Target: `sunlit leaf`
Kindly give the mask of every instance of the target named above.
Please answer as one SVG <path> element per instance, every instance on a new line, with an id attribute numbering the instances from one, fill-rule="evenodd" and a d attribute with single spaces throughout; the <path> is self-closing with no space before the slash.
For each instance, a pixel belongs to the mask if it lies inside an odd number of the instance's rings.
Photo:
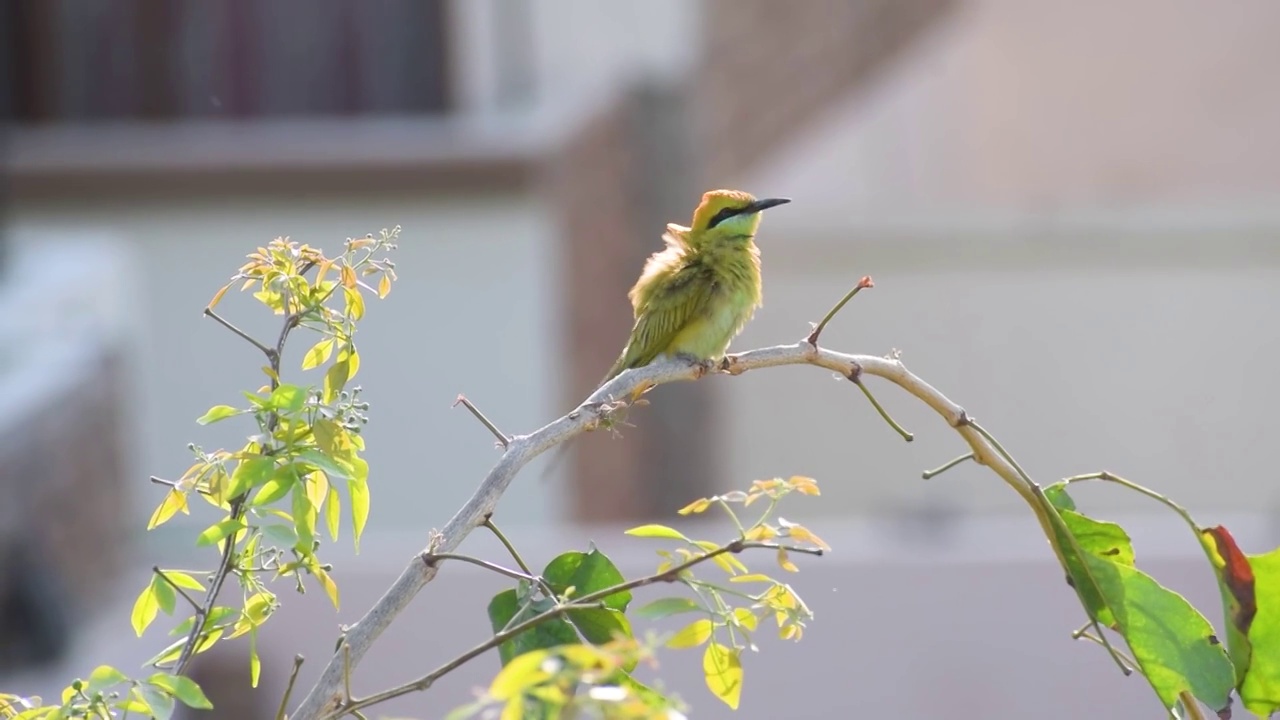
<path id="1" fill-rule="evenodd" d="M 598 550 L 593 549 L 590 553 L 572 552 L 563 553 L 548 563 L 542 574 L 543 578 L 558 594 L 563 594 L 570 587 L 576 588 L 575 597 L 582 597 L 623 583 L 626 579 L 608 557 Z M 605 607 L 624 612 L 632 597 L 630 591 L 622 591 L 605 597 L 602 601 Z"/>
<path id="2" fill-rule="evenodd" d="M 216 405 L 210 409 L 195 422 L 201 425 L 206 425 L 240 414 L 245 411 L 240 410 L 228 405 Z"/>
<path id="3" fill-rule="evenodd" d="M 334 349 L 336 343 L 336 339 L 332 337 L 328 337 L 321 340 L 311 347 L 305 354 L 302 363 L 301 370 L 307 370 L 312 369 L 321 365 L 328 361 Z"/>
<path id="4" fill-rule="evenodd" d="M 334 606 L 335 610 L 339 609 L 339 592 L 337 584 L 323 568 L 316 567 L 312 571 L 321 584 L 326 594 Z"/>
<path id="5" fill-rule="evenodd" d="M 178 512 L 189 515 L 190 513 L 188 506 L 186 493 L 174 488 L 170 488 L 161 503 L 152 514 L 146 529 L 151 530 L 165 523 Z"/>
<path id="6" fill-rule="evenodd" d="M 127 676 L 122 672 L 111 666 L 107 665 L 100 665 L 93 670 L 87 680 L 86 694 L 92 694 L 97 693 L 126 680 Z"/>
<path id="7" fill-rule="evenodd" d="M 339 533 L 341 509 L 340 498 L 335 488 L 329 487 L 324 507 L 326 525 L 332 540 L 337 541 Z"/>
<path id="8" fill-rule="evenodd" d="M 713 694 L 735 711 L 739 705 L 743 679 L 743 672 L 740 660 L 740 651 L 712 641 L 704 652 L 703 669 L 707 686 Z"/>
<path id="9" fill-rule="evenodd" d="M 702 606 L 689 598 L 681 597 L 668 597 L 655 600 L 633 611 L 639 616 L 651 619 L 658 619 L 681 613 L 704 610 Z"/>
<path id="10" fill-rule="evenodd" d="M 355 548 L 359 552 L 359 542 L 366 524 L 370 507 L 370 500 L 367 481 L 353 478 L 348 481 L 348 491 L 351 507 Z"/>
<path id="11" fill-rule="evenodd" d="M 213 525 L 201 532 L 196 541 L 197 546 L 207 546 L 217 543 L 236 532 L 245 528 L 246 526 L 240 519 L 228 518 Z"/>
<path id="12" fill-rule="evenodd" d="M 228 492 L 232 497 L 236 497 L 264 483 L 273 476 L 275 469 L 274 459 L 270 457 L 254 456 L 240 461 L 231 475 L 231 482 Z"/>
<path id="13" fill-rule="evenodd" d="M 154 590 L 154 583 L 149 582 L 136 600 L 131 612 L 131 624 L 137 636 L 141 637 L 146 628 L 153 622 L 159 612 L 159 605 Z"/>
<path id="14" fill-rule="evenodd" d="M 212 709 L 212 705 L 199 686 L 192 680 L 186 676 L 157 673 L 147 679 L 147 682 L 154 686 L 165 690 L 189 707 L 197 709 Z"/>
<path id="15" fill-rule="evenodd" d="M 679 649 L 699 646 L 711 638 L 714 628 L 712 620 L 705 618 L 701 618 L 684 627 L 666 642 L 667 647 L 673 649 Z"/>
<path id="16" fill-rule="evenodd" d="M 791 572 L 798 572 L 798 567 L 789 559 L 787 551 L 783 548 L 779 548 L 777 551 L 777 563 L 782 569 Z"/>
<path id="17" fill-rule="evenodd" d="M 678 514 L 682 515 L 695 514 L 703 512 L 711 506 L 712 502 L 710 499 L 702 498 L 692 502 L 677 511 Z"/>
<path id="18" fill-rule="evenodd" d="M 688 541 L 688 538 L 678 531 L 665 525 L 655 524 L 648 524 L 626 530 L 625 534 L 643 538 L 664 538 Z"/>
<path id="19" fill-rule="evenodd" d="M 383 274 L 379 281 L 378 290 L 378 295 L 380 299 L 385 299 L 391 290 L 391 279 L 388 275 Z"/>
<path id="20" fill-rule="evenodd" d="M 1268 717 L 1280 708 L 1280 641 L 1280 548 L 1261 555 L 1245 555 L 1226 528 L 1219 526 L 1201 530 L 1201 537 L 1212 560 L 1222 594 L 1227 621 L 1226 625 L 1228 651 L 1236 670 L 1236 686 L 1245 708 L 1259 717 Z"/>

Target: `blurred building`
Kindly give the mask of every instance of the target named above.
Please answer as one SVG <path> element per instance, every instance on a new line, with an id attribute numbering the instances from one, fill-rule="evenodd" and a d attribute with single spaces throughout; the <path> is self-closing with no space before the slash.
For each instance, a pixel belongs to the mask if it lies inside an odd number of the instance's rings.
<path id="1" fill-rule="evenodd" d="M 263 707 L 273 710 L 292 652 L 303 645 L 317 673 L 339 622 L 354 622 L 424 539 L 464 501 L 497 456 L 486 431 L 449 404 L 464 392 L 508 433 L 528 432 L 574 406 L 611 363 L 631 326 L 625 294 L 668 221 L 685 222 L 702 189 L 729 186 L 796 200 L 764 220 L 765 306 L 734 347 L 796 341 L 863 274 L 878 284 L 849 305 L 822 338 L 828 347 L 877 355 L 900 349 L 907 364 L 992 429 L 1039 481 L 1105 468 L 1166 492 L 1213 523 L 1235 521 L 1247 550 L 1264 551 L 1280 539 L 1265 439 L 1280 431 L 1270 407 L 1280 385 L 1268 364 L 1280 351 L 1274 316 L 1280 300 L 1280 91 L 1270 77 L 1280 54 L 1270 37 L 1280 6 L 1257 0 L 1214 9 L 1189 0 L 1096 5 L 1040 0 L 654 0 L 630 4 L 567 0 L 12 1 L 3 23 L 11 116 L 5 165 L 8 189 L 0 315 L 12 340 L 0 353 L 0 570 L 0 647 L 20 647 L 31 568 L 73 603 L 53 614 L 49 637 L 14 655 L 15 681 L 50 684 L 118 655 L 123 667 L 155 652 L 121 620 L 152 563 L 198 564 L 208 557 L 184 550 L 201 517 L 137 537 L 161 492 L 145 478 L 181 474 L 188 444 L 230 446 L 243 428 L 190 422 L 258 381 L 258 357 L 199 312 L 249 251 L 279 234 L 331 249 L 345 238 L 400 224 L 399 285 L 360 328 L 374 502 L 366 551 L 339 563 L 344 611 L 290 597 L 273 624 Z M 617 540 L 619 524 L 667 514 L 695 497 L 777 474 L 811 474 L 823 484 L 821 508 L 794 512 L 837 546 L 837 555 L 804 568 L 820 616 L 803 644 L 752 657 L 744 706 L 752 717 L 832 717 L 854 692 L 860 708 L 893 708 L 896 717 L 1050 717 L 1041 700 L 1073 673 L 1094 674 L 1098 697 L 1060 705 L 1058 717 L 1128 717 L 1153 707 L 1136 679 L 1121 686 L 1106 658 L 1066 642 L 1074 606 L 1018 497 L 978 467 L 963 466 L 927 484 L 918 473 L 963 451 L 946 425 L 883 382 L 869 385 L 917 440 L 903 444 L 849 383 L 810 368 L 790 368 L 657 389 L 618 440 L 599 433 L 576 442 L 575 459 L 540 482 L 536 465 L 506 495 L 497 518 L 548 556 L 569 542 Z M 462 573 L 456 598 L 427 593 L 432 610 L 399 620 L 404 633 L 362 667 L 368 691 L 388 684 L 423 645 L 464 648 L 487 628 L 477 608 L 491 582 Z M 1216 619 L 1215 598 L 1193 540 L 1147 517 L 1142 499 L 1099 490 L 1088 503 L 1154 533 L 1138 543 Z M 493 672 L 493 663 L 471 667 L 441 697 L 393 710 L 435 718 Z M 248 301 L 230 297 L 223 304 L 248 333 L 266 334 L 273 324 Z M 704 718 L 719 716 L 695 681 L 673 682 Z M 999 696 L 1000 713 L 954 713 Z M 887 576 L 906 605 L 873 592 Z M 920 635 L 887 631 L 930 617 Z M 940 684 L 936 696 L 915 690 L 920 676 Z M 794 689 L 819 709 L 797 715 Z M 63 649 L 61 667 L 33 664 Z M 439 612 L 467 618 L 442 630 Z"/>

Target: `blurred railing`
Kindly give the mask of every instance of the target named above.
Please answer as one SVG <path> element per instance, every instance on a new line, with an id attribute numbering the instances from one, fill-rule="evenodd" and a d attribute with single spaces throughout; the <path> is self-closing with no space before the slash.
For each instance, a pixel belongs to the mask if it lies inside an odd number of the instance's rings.
<path id="1" fill-rule="evenodd" d="M 253 0 L 14 0 L 4 3 L 0 34 L 9 82 L 11 116 L 24 124 L 105 120 L 174 120 L 205 117 L 255 118 L 287 115 L 346 116 L 440 114 L 450 109 L 445 37 L 447 20 L 444 0 L 273 0 L 270 4 Z"/>

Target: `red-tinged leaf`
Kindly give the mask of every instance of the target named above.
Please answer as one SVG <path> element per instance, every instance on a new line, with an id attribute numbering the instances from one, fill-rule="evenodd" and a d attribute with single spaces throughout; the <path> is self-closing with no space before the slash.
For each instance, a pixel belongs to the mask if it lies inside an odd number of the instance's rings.
<path id="1" fill-rule="evenodd" d="M 1237 690 L 1246 709 L 1262 718 L 1280 710 L 1280 584 L 1280 549 L 1261 555 L 1245 555 L 1226 528 L 1218 526 L 1201 530 L 1200 536 L 1218 577 L 1226 619 L 1227 650 L 1235 668 Z"/>

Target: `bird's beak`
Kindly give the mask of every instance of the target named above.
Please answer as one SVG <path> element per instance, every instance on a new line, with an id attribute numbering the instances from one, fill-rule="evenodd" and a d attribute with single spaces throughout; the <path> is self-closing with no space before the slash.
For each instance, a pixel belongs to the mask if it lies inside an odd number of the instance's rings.
<path id="1" fill-rule="evenodd" d="M 757 200 L 748 206 L 747 211 L 751 213 L 756 213 L 766 209 L 792 202 L 789 198 L 766 198 Z"/>

